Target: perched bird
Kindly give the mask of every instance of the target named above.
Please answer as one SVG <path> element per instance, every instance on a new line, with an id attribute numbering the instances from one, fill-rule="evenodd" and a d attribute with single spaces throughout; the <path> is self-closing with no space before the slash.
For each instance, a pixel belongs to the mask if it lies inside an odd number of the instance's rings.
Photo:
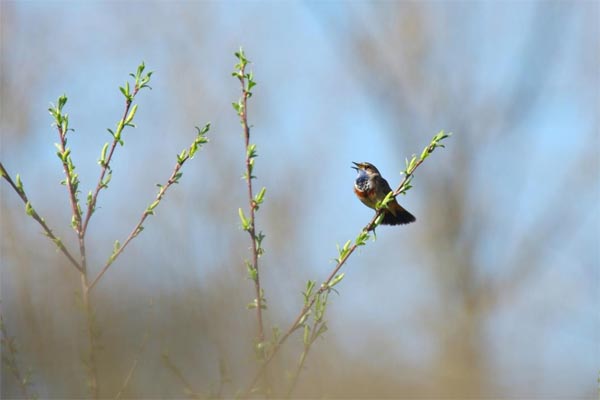
<path id="1" fill-rule="evenodd" d="M 360 201 L 370 208 L 375 209 L 377 202 L 383 200 L 388 193 L 393 191 L 388 183 L 380 174 L 377 168 L 373 165 L 367 162 L 358 163 L 354 162 L 353 169 L 357 170 L 358 174 L 354 186 L 354 191 Z M 416 219 L 412 214 L 399 205 L 395 198 L 387 205 L 382 222 L 383 225 L 396 225 L 414 222 Z"/>

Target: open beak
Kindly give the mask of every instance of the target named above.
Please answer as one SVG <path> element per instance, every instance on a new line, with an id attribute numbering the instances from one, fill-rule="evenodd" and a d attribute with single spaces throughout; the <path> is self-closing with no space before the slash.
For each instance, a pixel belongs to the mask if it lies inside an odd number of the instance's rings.
<path id="1" fill-rule="evenodd" d="M 355 162 L 353 162 L 351 163 L 355 165 L 350 168 L 357 170 L 358 171 L 360 167 L 360 164 Z"/>

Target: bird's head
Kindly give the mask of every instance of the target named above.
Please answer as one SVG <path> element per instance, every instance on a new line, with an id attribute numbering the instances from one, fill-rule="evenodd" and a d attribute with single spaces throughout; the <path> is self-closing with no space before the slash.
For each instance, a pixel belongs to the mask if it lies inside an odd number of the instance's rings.
<path id="1" fill-rule="evenodd" d="M 352 168 L 356 170 L 360 173 L 362 171 L 368 175 L 371 176 L 376 175 L 380 175 L 380 174 L 377 168 L 373 165 L 367 162 L 363 162 L 357 163 L 358 162 L 353 162 L 351 163 L 355 165 Z"/>

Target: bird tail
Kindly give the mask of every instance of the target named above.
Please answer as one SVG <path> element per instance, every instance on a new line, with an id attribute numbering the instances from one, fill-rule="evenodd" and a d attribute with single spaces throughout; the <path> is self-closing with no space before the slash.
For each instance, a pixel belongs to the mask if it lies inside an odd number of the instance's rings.
<path id="1" fill-rule="evenodd" d="M 384 216 L 382 221 L 382 225 L 394 225 L 407 224 L 416 221 L 416 219 L 413 215 L 398 204 L 391 203 L 388 207 L 388 210 L 384 211 Z"/>

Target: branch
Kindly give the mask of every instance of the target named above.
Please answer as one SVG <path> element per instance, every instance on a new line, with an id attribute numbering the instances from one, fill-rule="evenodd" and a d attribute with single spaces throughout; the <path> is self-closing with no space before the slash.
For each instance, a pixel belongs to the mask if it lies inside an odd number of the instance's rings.
<path id="1" fill-rule="evenodd" d="M 70 156 L 71 150 L 67 146 L 67 136 L 69 129 L 69 123 L 68 114 L 62 112 L 62 110 L 67 101 L 67 97 L 64 94 L 58 98 L 57 105 L 49 108 L 48 110 L 54 119 L 54 124 L 57 128 L 59 136 L 59 143 L 54 144 L 58 150 L 57 155 L 62 164 L 65 176 L 65 180 L 61 182 L 66 185 L 69 197 L 72 213 L 71 225 L 77 234 L 79 244 L 81 273 L 86 274 L 87 268 L 87 262 L 84 235 L 82 228 L 82 215 L 78 197 L 79 189 L 79 178 L 77 173 L 75 173 L 75 166 Z M 82 280 L 85 286 L 85 279 Z"/>
<path id="2" fill-rule="evenodd" d="M 162 359 L 166 367 L 175 375 L 182 385 L 184 389 L 184 393 L 190 398 L 195 399 L 201 399 L 206 397 L 194 391 L 189 382 L 183 375 L 180 369 L 171 361 L 169 356 L 165 353 L 162 354 Z"/>
<path id="3" fill-rule="evenodd" d="M 146 65 L 142 62 L 138 67 L 136 74 L 130 74 L 135 80 L 133 91 L 130 91 L 130 86 L 128 81 L 125 86 L 119 88 L 125 99 L 125 107 L 123 115 L 118 123 L 115 131 L 107 129 L 113 138 L 113 140 L 107 155 L 108 143 L 105 144 L 101 152 L 101 156 L 99 162 L 101 170 L 97 185 L 93 193 L 88 194 L 87 204 L 87 208 L 82 228 L 82 236 L 85 236 L 90 219 L 95 210 L 98 196 L 101 190 L 107 187 L 111 177 L 112 172 L 110 165 L 117 144 L 125 144 L 121 138 L 123 130 L 126 126 L 135 127 L 132 122 L 137 110 L 137 104 L 130 110 L 133 101 L 140 89 L 147 88 L 152 89 L 148 84 L 153 73 L 152 71 L 142 75 Z M 105 179 L 105 177 L 108 170 L 108 175 Z"/>
<path id="4" fill-rule="evenodd" d="M 125 390 L 126 390 L 139 362 L 140 357 L 145 348 L 146 343 L 148 338 L 148 333 L 145 333 L 142 339 L 142 341 L 131 367 L 125 379 L 121 388 L 115 396 L 114 399 L 119 400 Z"/>
<path id="5" fill-rule="evenodd" d="M 0 173 L 2 178 L 4 178 L 19 196 L 25 204 L 26 213 L 41 225 L 44 231 L 45 236 L 47 236 L 67 258 L 71 263 L 79 272 L 83 272 L 82 267 L 75 259 L 64 245 L 61 239 L 55 236 L 53 232 L 48 226 L 43 218 L 37 213 L 26 195 L 22 182 L 18 174 L 16 177 L 16 185 L 0 161 Z"/>
<path id="6" fill-rule="evenodd" d="M 179 171 L 187 160 L 193 157 L 199 148 L 204 144 L 208 142 L 206 135 L 210 128 L 210 124 L 206 124 L 204 128 L 201 129 L 196 126 L 197 134 L 196 138 L 189 149 L 184 149 L 177 157 L 177 162 L 171 175 L 165 185 L 159 185 L 159 190 L 154 202 L 150 204 L 142 214 L 141 218 L 122 245 L 116 240 L 113 252 L 102 269 L 89 285 L 87 289 L 90 292 L 132 240 L 140 234 L 144 229 L 143 224 L 147 217 L 154 214 L 154 209 L 158 206 L 168 189 L 174 184 L 178 183 L 183 174 Z"/>
<path id="7" fill-rule="evenodd" d="M 251 90 L 256 84 L 251 73 L 245 73 L 246 67 L 250 62 L 245 55 L 242 49 L 234 54 L 240 60 L 231 76 L 237 77 L 241 85 L 242 96 L 237 103 L 233 103 L 234 108 L 237 112 L 242 126 L 245 141 L 246 155 L 245 163 L 246 169 L 244 176 L 246 180 L 249 206 L 249 219 L 246 218 L 240 207 L 239 214 L 242 224 L 242 228 L 249 233 L 251 242 L 252 258 L 251 262 L 246 261 L 249 277 L 253 280 L 255 288 L 255 300 L 249 304 L 249 308 L 255 308 L 258 323 L 257 346 L 263 360 L 264 356 L 264 328 L 262 312 L 266 307 L 263 290 L 261 289 L 258 259 L 264 252 L 261 246 L 264 236 L 261 231 L 257 234 L 255 224 L 255 212 L 263 201 L 266 189 L 262 188 L 255 198 L 252 185 L 254 160 L 257 155 L 256 150 L 256 145 L 250 143 L 250 129 L 247 118 L 247 99 L 252 96 Z"/>
<path id="8" fill-rule="evenodd" d="M 404 194 L 412 187 L 410 183 L 413 177 L 414 172 L 437 147 L 445 147 L 440 142 L 451 135 L 440 131 L 424 149 L 418 160 L 414 154 L 410 162 L 407 160 L 403 179 L 395 191 L 390 192 L 378 205 L 376 213 L 372 218 L 363 228 L 352 245 L 350 239 L 339 251 L 339 257 L 336 265 L 328 276 L 320 286 L 318 290 L 312 293 L 312 286 L 310 280 L 305 297 L 305 304 L 296 318 L 292 323 L 286 332 L 273 346 L 270 352 L 249 386 L 242 397 L 246 397 L 251 392 L 258 381 L 264 373 L 267 367 L 282 346 L 286 341 L 295 331 L 303 326 L 308 316 L 310 310 L 325 292 L 330 292 L 336 284 L 342 280 L 344 274 L 337 274 L 358 246 L 365 245 L 370 236 L 369 232 L 373 231 L 380 223 L 383 218 L 383 213 L 387 204 L 400 194 Z M 309 350 L 305 348 L 307 354 Z"/>

